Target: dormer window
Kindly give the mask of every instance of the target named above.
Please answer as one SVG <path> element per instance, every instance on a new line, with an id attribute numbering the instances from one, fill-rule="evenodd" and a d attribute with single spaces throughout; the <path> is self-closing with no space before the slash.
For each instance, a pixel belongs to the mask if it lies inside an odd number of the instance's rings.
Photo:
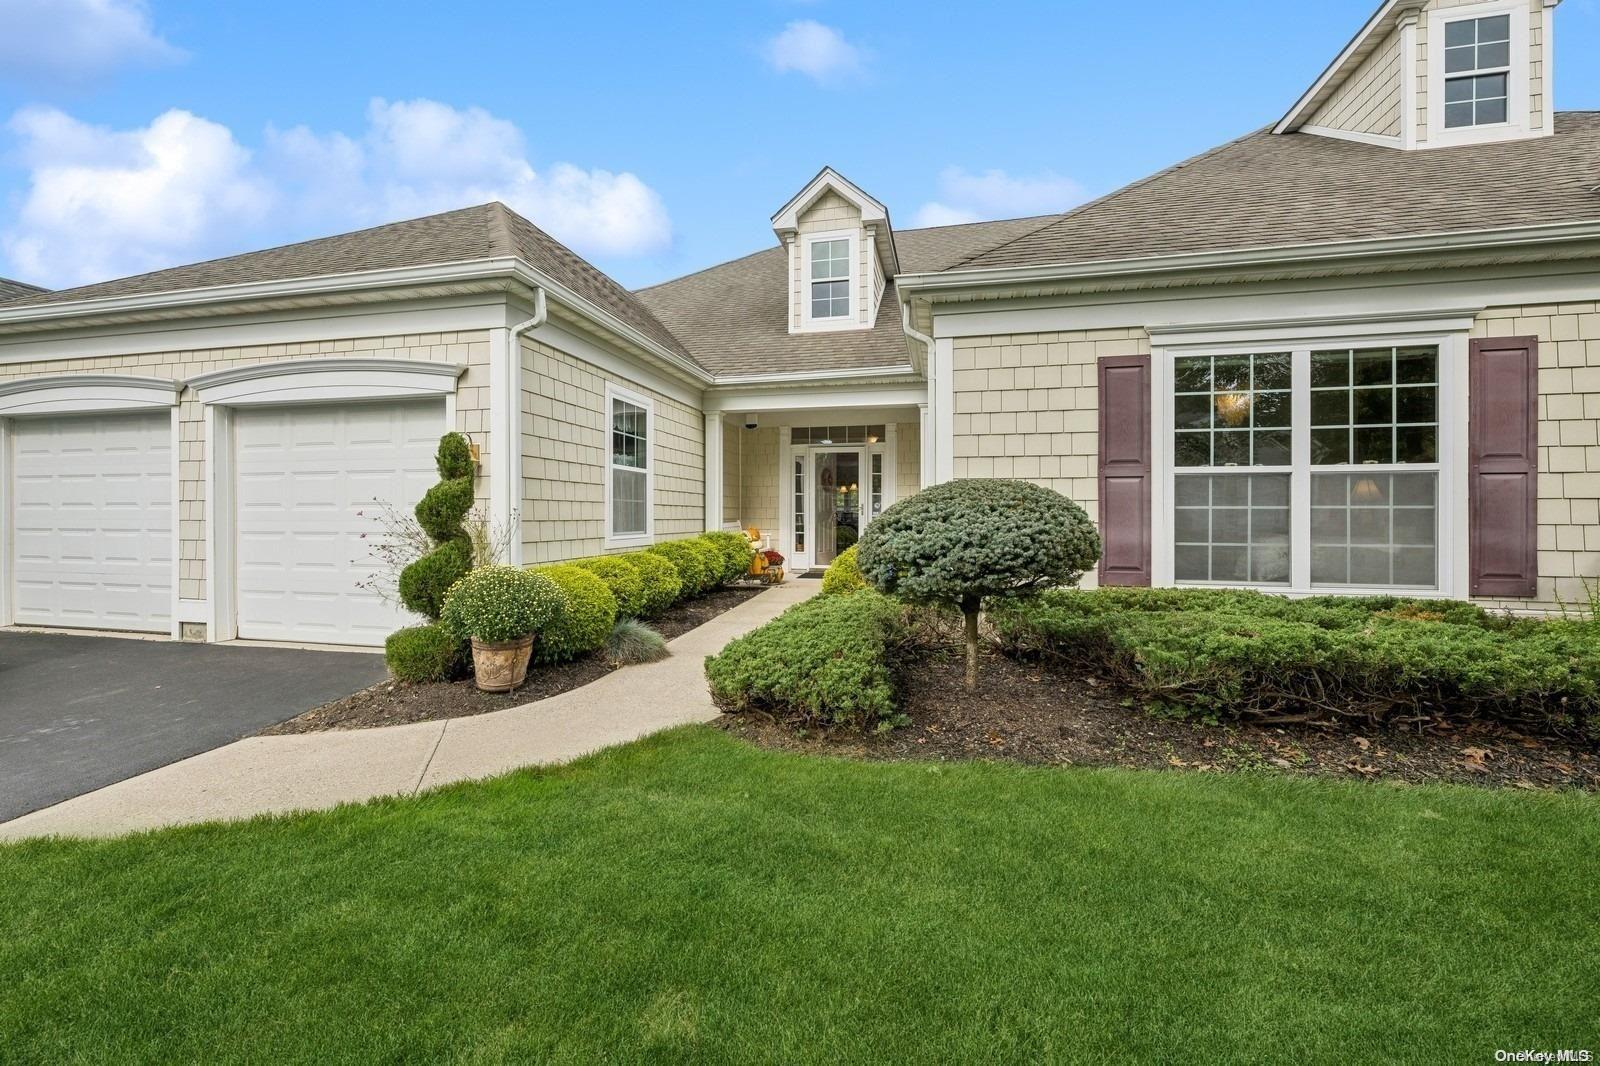
<path id="1" fill-rule="evenodd" d="M 1486 17 L 1445 22 L 1445 74 L 1444 125 L 1448 129 L 1504 124 L 1508 119 L 1511 70 L 1511 20 L 1508 13 Z"/>
<path id="2" fill-rule="evenodd" d="M 811 277 L 811 319 L 816 320 L 847 318 L 850 314 L 850 240 L 846 238 L 812 240 L 810 247 Z"/>

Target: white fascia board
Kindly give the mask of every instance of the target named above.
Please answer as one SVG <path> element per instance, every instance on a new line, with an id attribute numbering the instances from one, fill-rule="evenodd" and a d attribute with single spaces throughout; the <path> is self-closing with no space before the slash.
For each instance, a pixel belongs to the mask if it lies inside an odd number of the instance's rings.
<path id="1" fill-rule="evenodd" d="M 600 368 L 639 387 L 659 393 L 687 406 L 698 408 L 701 398 L 701 385 L 686 383 L 679 377 L 660 372 L 645 362 L 619 348 L 588 337 L 548 321 L 521 335 L 521 339 L 536 341 Z"/>
<path id="2" fill-rule="evenodd" d="M 1502 248 L 1600 239 L 1600 219 L 1584 221 L 1323 243 L 1291 245 L 1023 267 L 1005 267 L 904 275 L 895 279 L 902 292 L 933 292 L 1096 278 L 1108 278 L 1180 272 L 1224 271 L 1244 267 L 1268 267 L 1339 262 L 1381 256 Z"/>
<path id="3" fill-rule="evenodd" d="M 244 313 L 221 309 L 207 316 L 97 325 L 63 323 L 58 328 L 0 333 L 0 365 L 126 355 L 248 347 L 485 330 L 504 324 L 506 296 L 503 292 L 455 296 L 398 299 L 379 308 L 367 303 L 333 305 Z"/>
<path id="4" fill-rule="evenodd" d="M 154 293 L 111 296 L 13 308 L 0 307 L 0 328 L 8 323 L 61 321 L 136 310 L 144 312 L 232 304 L 255 300 L 337 294 L 360 289 L 403 287 L 479 280 L 509 275 L 518 261 L 511 258 L 492 258 L 460 263 L 445 263 L 272 281 L 231 284 Z"/>
<path id="5" fill-rule="evenodd" d="M 705 413 L 736 413 L 838 409 L 879 408 L 914 408 L 927 402 L 927 385 L 880 384 L 882 385 L 824 386 L 801 389 L 789 388 L 767 389 L 751 387 L 745 389 L 707 392 L 705 402 Z"/>
<path id="6" fill-rule="evenodd" d="M 1448 317 L 1469 308 L 1541 305 L 1591 301 L 1600 287 L 1600 273 L 1595 264 L 1540 263 L 1498 268 L 1484 267 L 1458 270 L 1298 279 L 1199 288 L 1080 294 L 1012 301 L 937 305 L 932 331 L 937 338 L 954 338 L 1084 330 L 1140 328 L 1158 330 L 1215 324 L 1220 330 L 1243 323 L 1308 321 L 1403 320 L 1409 317 Z"/>
<path id="7" fill-rule="evenodd" d="M 689 380 L 704 384 L 711 384 L 712 376 L 690 360 L 666 347 L 604 309 L 533 268 L 521 260 L 514 260 L 513 274 L 525 284 L 545 289 L 548 296 L 573 309 L 619 337 L 644 350 L 664 364 L 671 371 Z"/>
<path id="8" fill-rule="evenodd" d="M 1297 128 L 1295 124 L 1347 68 L 1351 62 L 1380 30 L 1386 30 L 1397 7 L 1421 8 L 1420 0 L 1389 0 L 1385 0 L 1346 46 L 1273 128 L 1275 135 L 1290 132 Z"/>
<path id="9" fill-rule="evenodd" d="M 891 367 L 770 373 L 762 374 L 742 374 L 719 375 L 715 377 L 713 387 L 718 389 L 736 386 L 763 385 L 805 385 L 823 383 L 847 384 L 858 381 L 869 381 L 886 378 L 913 378 L 921 376 L 913 366 L 904 365 Z"/>

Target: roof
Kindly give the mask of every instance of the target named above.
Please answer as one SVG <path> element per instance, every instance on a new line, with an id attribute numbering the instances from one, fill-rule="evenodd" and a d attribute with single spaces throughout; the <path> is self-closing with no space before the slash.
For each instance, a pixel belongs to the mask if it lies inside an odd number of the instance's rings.
<path id="1" fill-rule="evenodd" d="M 873 329 L 791 334 L 788 327 L 787 249 L 777 246 L 636 292 L 640 300 L 686 345 L 697 362 L 715 375 L 878 368 L 905 366 L 909 358 L 892 280 L 883 294 Z M 898 231 L 894 233 L 902 270 L 917 273 L 943 270 L 998 244 L 1037 229 L 1061 217 L 1049 216 Z"/>
<path id="2" fill-rule="evenodd" d="M 1205 252 L 1242 250 L 1600 220 L 1600 112 L 1565 112 L 1555 115 L 1555 135 L 1540 138 L 1409 152 L 1311 134 L 1254 132 L 1071 211 L 1047 225 L 965 258 L 958 266 L 967 269 L 1057 265 Z"/>
<path id="3" fill-rule="evenodd" d="M 0 304 L 27 296 L 45 293 L 45 289 L 22 282 L 0 277 Z"/>
<path id="4" fill-rule="evenodd" d="M 448 264 L 514 256 L 677 354 L 688 356 L 687 351 L 632 293 L 521 216 L 496 202 L 353 232 L 54 292 L 42 291 L 7 302 L 7 310 L 110 297 L 146 295 L 219 286 L 289 280 L 398 268 Z"/>

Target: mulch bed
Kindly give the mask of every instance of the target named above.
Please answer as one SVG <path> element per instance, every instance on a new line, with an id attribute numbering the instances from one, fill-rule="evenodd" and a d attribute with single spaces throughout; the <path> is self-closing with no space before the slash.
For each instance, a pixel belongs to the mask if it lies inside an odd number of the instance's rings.
<path id="1" fill-rule="evenodd" d="M 1309 776 L 1424 782 L 1451 782 L 1495 787 L 1600 789 L 1600 760 L 1594 751 L 1553 740 L 1526 736 L 1489 723 L 1421 732 L 1378 729 L 1342 722 L 1325 725 L 1262 726 L 1153 715 L 1109 682 L 986 653 L 976 694 L 965 690 L 959 652 L 939 650 L 921 654 L 901 672 L 902 707 L 911 723 L 886 735 L 867 736 L 851 731 L 806 731 L 762 713 L 728 714 L 718 721 L 722 729 L 766 747 L 802 752 L 884 760 L 1005 760 L 1038 765 L 1078 765 L 1216 772 L 1259 770 Z"/>
<path id="2" fill-rule="evenodd" d="M 577 688 L 610 673 L 615 668 L 601 652 L 577 660 L 551 666 L 531 665 L 526 682 L 513 693 L 486 693 L 478 690 L 470 679 L 456 682 L 409 684 L 388 680 L 336 701 L 323 705 L 263 731 L 259 735 L 284 735 L 367 728 L 466 717 L 523 705 Z M 668 641 L 682 635 L 764 591 L 761 587 L 728 587 L 675 606 L 651 623 Z"/>

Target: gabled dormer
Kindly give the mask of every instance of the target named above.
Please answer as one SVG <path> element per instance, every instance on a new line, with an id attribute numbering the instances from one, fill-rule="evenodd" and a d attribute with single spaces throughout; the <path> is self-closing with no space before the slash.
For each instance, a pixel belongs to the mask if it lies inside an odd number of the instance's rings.
<path id="1" fill-rule="evenodd" d="M 1302 132 L 1404 149 L 1424 149 L 1546 136 L 1553 132 L 1553 88 L 1550 83 L 1555 8 L 1561 0 L 1386 0 L 1363 28 L 1275 128 L 1276 133 Z"/>
<path id="2" fill-rule="evenodd" d="M 899 270 L 887 208 L 831 168 L 826 167 L 772 217 L 773 230 L 788 251 L 789 307 L 789 332 L 795 333 L 869 329 L 874 325 L 886 283 Z"/>

